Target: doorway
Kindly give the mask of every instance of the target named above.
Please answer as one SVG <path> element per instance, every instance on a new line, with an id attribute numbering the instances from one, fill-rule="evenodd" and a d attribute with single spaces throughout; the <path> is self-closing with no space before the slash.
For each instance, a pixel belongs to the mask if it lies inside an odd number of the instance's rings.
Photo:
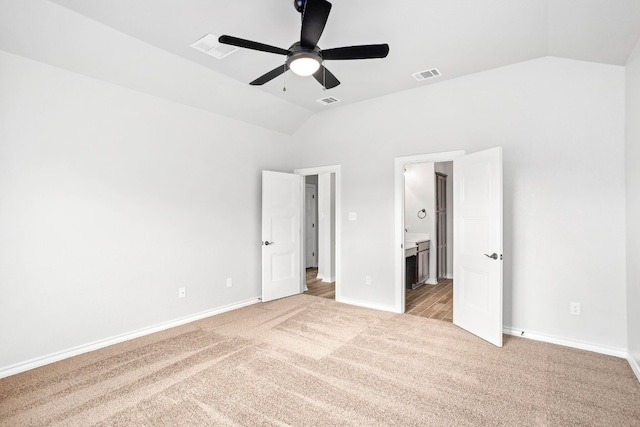
<path id="1" fill-rule="evenodd" d="M 404 200 L 405 260 L 405 313 L 438 320 L 453 322 L 453 270 L 452 256 L 447 253 L 453 246 L 448 243 L 453 241 L 452 195 L 453 163 L 449 162 L 430 162 L 406 164 L 404 172 L 405 189 Z"/>
<path id="2" fill-rule="evenodd" d="M 332 299 L 340 301 L 340 165 L 315 168 L 298 169 L 293 172 L 304 177 L 305 187 L 303 214 L 303 246 L 302 293 Z"/>
<path id="3" fill-rule="evenodd" d="M 396 311 L 399 313 L 406 313 L 406 275 L 405 268 L 406 264 L 405 243 L 406 234 L 408 231 L 405 226 L 406 219 L 405 212 L 405 169 L 412 165 L 429 163 L 450 162 L 466 153 L 463 151 L 454 151 L 448 152 L 395 158 L 395 235 L 396 249 L 395 254 L 396 260 L 395 265 L 396 287 Z M 407 215 L 416 215 L 416 221 L 423 220 L 417 216 L 423 207 L 416 205 L 415 207 L 416 212 L 408 212 Z M 429 265 L 436 265 L 435 261 L 436 255 L 434 250 L 432 254 L 430 249 L 429 260 Z M 427 280 L 427 286 L 432 285 L 437 283 L 433 274 L 431 278 Z M 433 208 L 430 212 L 430 218 L 435 219 L 433 213 Z M 435 225 L 431 227 L 431 233 L 435 229 Z M 429 231 L 418 230 L 418 232 L 425 232 L 429 233 Z M 415 226 L 409 228 L 415 231 Z M 433 188 L 435 192 L 435 183 Z"/>
<path id="4" fill-rule="evenodd" d="M 502 321 L 503 301 L 502 249 L 503 245 L 502 211 L 503 207 L 502 147 L 495 147 L 465 155 L 463 151 L 395 158 L 395 264 L 396 280 L 395 284 L 397 312 L 404 313 L 406 301 L 405 262 L 405 208 L 404 204 L 405 188 L 404 169 L 408 164 L 454 161 L 453 221 L 454 225 L 453 267 L 457 285 L 453 291 L 453 323 L 498 347 L 502 346 L 503 325 Z"/>
<path id="5" fill-rule="evenodd" d="M 305 294 L 331 299 L 335 299 L 335 175 L 330 173 L 305 176 L 305 203 L 303 211 L 305 232 L 303 238 L 303 243 L 305 250 L 306 265 L 305 284 Z"/>

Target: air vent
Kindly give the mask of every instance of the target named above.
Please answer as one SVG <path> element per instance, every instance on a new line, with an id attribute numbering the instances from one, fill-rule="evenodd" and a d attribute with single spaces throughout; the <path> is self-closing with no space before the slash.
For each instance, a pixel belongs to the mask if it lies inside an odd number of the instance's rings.
<path id="1" fill-rule="evenodd" d="M 216 58 L 218 59 L 222 59 L 239 49 L 233 46 L 222 44 L 218 42 L 218 37 L 212 34 L 208 34 L 203 37 L 192 44 L 191 45 L 193 48 Z"/>
<path id="2" fill-rule="evenodd" d="M 316 102 L 317 102 L 323 105 L 328 105 L 340 102 L 340 100 L 334 97 L 328 97 L 324 98 L 316 100 Z"/>
<path id="3" fill-rule="evenodd" d="M 440 71 L 436 68 L 435 68 L 423 71 L 412 74 L 412 75 L 417 81 L 421 81 L 433 78 L 438 77 L 441 75 Z"/>

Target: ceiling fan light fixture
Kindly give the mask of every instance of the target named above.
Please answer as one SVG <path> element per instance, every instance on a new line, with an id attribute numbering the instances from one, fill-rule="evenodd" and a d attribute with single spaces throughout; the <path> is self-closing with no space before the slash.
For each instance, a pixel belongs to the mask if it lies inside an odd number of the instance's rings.
<path id="1" fill-rule="evenodd" d="M 308 76 L 313 74 L 320 68 L 320 63 L 316 57 L 311 55 L 307 56 L 305 55 L 303 56 L 301 55 L 291 59 L 293 60 L 289 63 L 289 68 L 296 74 L 302 76 Z"/>

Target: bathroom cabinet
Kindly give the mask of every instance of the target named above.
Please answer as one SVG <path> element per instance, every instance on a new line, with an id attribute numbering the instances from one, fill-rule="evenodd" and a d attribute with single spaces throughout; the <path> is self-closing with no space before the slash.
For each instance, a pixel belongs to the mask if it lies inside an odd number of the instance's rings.
<path id="1" fill-rule="evenodd" d="M 417 264 L 417 255 L 413 255 L 405 257 L 406 265 L 406 285 L 407 289 L 413 289 L 415 284 L 417 283 L 417 276 L 418 278 L 417 271 L 418 273 Z"/>
<path id="2" fill-rule="evenodd" d="M 418 284 L 423 284 L 429 277 L 429 268 L 430 246 L 430 241 L 423 242 L 418 242 L 417 258 L 418 278 Z"/>
<path id="3" fill-rule="evenodd" d="M 405 248 L 405 265 L 406 285 L 407 289 L 414 289 L 424 284 L 429 277 L 429 263 L 430 241 L 415 242 L 415 246 Z"/>

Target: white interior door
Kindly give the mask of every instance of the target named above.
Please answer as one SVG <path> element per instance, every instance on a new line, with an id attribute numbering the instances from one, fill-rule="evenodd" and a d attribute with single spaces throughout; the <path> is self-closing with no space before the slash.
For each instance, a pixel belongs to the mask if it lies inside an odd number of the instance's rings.
<path id="1" fill-rule="evenodd" d="M 503 243 L 502 226 L 502 151 L 501 146 L 487 150 L 463 156 L 454 161 L 454 279 L 453 304 L 453 323 L 497 346 L 502 346 L 502 315 L 503 311 L 502 254 Z"/>
<path id="2" fill-rule="evenodd" d="M 263 171 L 262 178 L 262 301 L 268 301 L 293 295 L 301 292 L 301 257 L 302 177 L 299 175 L 267 171 Z"/>

